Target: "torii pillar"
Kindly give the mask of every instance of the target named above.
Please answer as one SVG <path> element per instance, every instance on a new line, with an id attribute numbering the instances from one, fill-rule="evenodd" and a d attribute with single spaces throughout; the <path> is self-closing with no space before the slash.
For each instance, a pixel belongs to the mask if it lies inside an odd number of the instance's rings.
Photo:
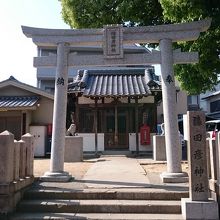
<path id="1" fill-rule="evenodd" d="M 161 174 L 161 179 L 162 177 L 163 182 L 186 182 L 188 179 L 187 174 L 182 172 L 181 163 L 181 148 L 179 134 L 177 115 L 176 92 L 175 82 L 173 70 L 173 60 L 172 39 L 162 39 L 159 43 L 161 54 L 161 68 L 162 88 L 163 104 L 163 108 L 165 131 L 166 157 L 167 159 L 167 172 Z"/>
<path id="2" fill-rule="evenodd" d="M 68 43 L 62 42 L 57 44 L 57 63 L 55 83 L 55 95 L 53 117 L 52 140 L 51 150 L 50 171 L 45 173 L 41 178 L 41 180 L 54 182 L 66 182 L 70 180 L 72 176 L 68 172 L 64 172 L 64 156 L 65 144 L 66 122 L 66 113 L 67 97 L 68 75 L 68 59 L 69 47 Z"/>

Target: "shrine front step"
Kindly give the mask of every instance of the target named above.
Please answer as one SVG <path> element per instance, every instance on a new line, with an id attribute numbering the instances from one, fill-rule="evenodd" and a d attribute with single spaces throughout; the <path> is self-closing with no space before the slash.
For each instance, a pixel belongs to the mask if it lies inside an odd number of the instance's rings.
<path id="1" fill-rule="evenodd" d="M 81 189 L 83 190 L 56 189 L 47 187 L 45 188 L 33 188 L 29 190 L 24 194 L 24 198 L 17 207 L 17 212 L 10 217 L 10 220 L 27 220 L 56 219 L 69 219 L 112 220 L 129 220 L 133 219 L 140 220 L 163 220 L 167 219 L 174 220 L 178 220 L 182 219 L 181 210 L 181 204 L 180 199 L 183 197 L 188 197 L 188 192 L 182 191 L 170 191 L 159 189 L 141 188 L 143 189 Z"/>
<path id="2" fill-rule="evenodd" d="M 44 187 L 43 189 L 33 188 L 25 192 L 24 197 L 25 200 L 34 199 L 32 198 L 39 199 L 69 199 L 69 200 L 73 199 L 77 199 L 81 200 L 85 199 L 92 200 L 97 200 L 101 199 L 110 200 L 163 200 L 181 200 L 181 198 L 189 198 L 189 191 L 172 190 L 168 190 L 152 188 L 139 188 L 141 189 L 133 188 L 128 189 L 124 188 L 118 189 L 84 189 L 80 190 L 56 189 L 48 187 Z"/>

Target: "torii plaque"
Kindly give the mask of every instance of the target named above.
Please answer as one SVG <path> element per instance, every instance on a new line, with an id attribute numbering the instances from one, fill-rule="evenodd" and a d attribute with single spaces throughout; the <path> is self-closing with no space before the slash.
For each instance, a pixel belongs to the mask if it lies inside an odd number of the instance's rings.
<path id="1" fill-rule="evenodd" d="M 23 33 L 28 37 L 32 38 L 33 42 L 38 46 L 53 46 L 58 47 L 58 51 L 57 56 L 39 57 L 34 58 L 34 67 L 49 66 L 57 67 L 56 82 L 61 76 L 66 83 L 67 79 L 67 67 L 76 66 L 86 66 L 124 65 L 161 64 L 162 83 L 163 105 L 165 128 L 165 135 L 167 159 L 167 172 L 162 175 L 163 181 L 168 182 L 174 182 L 183 181 L 185 175 L 181 169 L 181 149 L 179 139 L 176 108 L 175 95 L 176 90 L 174 82 L 173 64 L 184 63 L 194 63 L 198 61 L 198 53 L 194 52 L 172 51 L 172 42 L 196 40 L 201 32 L 207 31 L 211 23 L 211 19 L 187 23 L 140 27 L 128 27 L 112 26 L 112 29 L 96 29 L 64 30 L 35 28 L 22 26 Z M 63 171 L 64 164 L 63 161 L 64 155 L 65 133 L 64 129 L 65 125 L 66 116 L 60 113 L 59 106 L 66 106 L 66 99 L 58 99 L 67 93 L 65 85 L 62 89 L 57 89 L 58 93 L 57 96 L 55 87 L 55 99 L 53 127 L 52 142 L 52 150 L 50 172 L 47 172 L 46 178 L 52 181 L 55 179 L 62 181 L 68 179 L 68 174 Z M 63 58 L 61 53 L 68 50 L 69 46 L 78 45 L 103 45 L 103 35 L 104 31 L 107 37 L 110 36 L 110 42 L 104 44 L 107 48 L 107 57 L 102 55 L 79 55 L 72 53 L 65 52 L 65 65 L 62 61 Z M 159 43 L 160 51 L 154 51 L 150 54 L 124 54 L 120 42 L 124 44 L 139 43 Z"/>

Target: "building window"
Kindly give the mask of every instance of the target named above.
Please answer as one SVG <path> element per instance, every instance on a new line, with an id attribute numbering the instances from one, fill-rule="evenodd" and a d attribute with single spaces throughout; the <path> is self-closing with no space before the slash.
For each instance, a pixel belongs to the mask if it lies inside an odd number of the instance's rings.
<path id="1" fill-rule="evenodd" d="M 210 105 L 210 111 L 211 113 L 214 112 L 220 111 L 220 100 L 216 100 L 218 101 L 211 102 Z"/>

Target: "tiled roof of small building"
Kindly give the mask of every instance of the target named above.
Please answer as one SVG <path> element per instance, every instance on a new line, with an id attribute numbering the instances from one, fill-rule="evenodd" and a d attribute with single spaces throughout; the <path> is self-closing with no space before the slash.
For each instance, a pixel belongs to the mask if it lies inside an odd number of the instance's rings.
<path id="1" fill-rule="evenodd" d="M 32 107 L 36 104 L 39 99 L 39 97 L 37 96 L 0 96 L 0 108 L 9 108 L 26 107 Z"/>
<path id="2" fill-rule="evenodd" d="M 90 97 L 141 97 L 150 95 L 152 90 L 161 90 L 159 79 L 155 75 L 150 67 L 149 69 L 130 69 L 108 70 L 80 70 L 76 78 L 73 82 L 68 84 L 68 93 L 82 93 L 83 96 Z"/>

